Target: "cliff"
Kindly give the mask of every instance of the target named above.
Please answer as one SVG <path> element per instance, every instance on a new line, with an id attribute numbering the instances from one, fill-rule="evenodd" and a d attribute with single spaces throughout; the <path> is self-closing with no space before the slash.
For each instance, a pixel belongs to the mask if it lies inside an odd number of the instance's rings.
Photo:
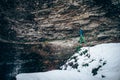
<path id="1" fill-rule="evenodd" d="M 78 41 L 79 37 L 79 29 L 81 28 L 84 30 L 85 34 L 85 38 L 87 42 L 88 43 L 83 46 L 90 46 L 95 45 L 100 43 L 119 42 L 120 38 L 120 4 L 119 6 L 120 1 L 109 0 L 107 1 L 98 0 L 99 1 L 91 0 L 92 1 L 86 0 L 33 0 L 27 1 L 23 0 L 1 0 L 0 5 L 0 38 L 0 48 L 1 52 L 0 57 L 1 57 L 0 64 L 1 68 L 0 69 L 2 77 L 2 79 L 8 80 L 12 80 L 7 77 L 14 77 L 16 74 L 24 72 L 33 72 L 44 71 L 57 68 L 67 60 L 75 51 L 75 48 L 79 45 Z M 9 71 L 5 70 L 8 67 L 10 67 Z"/>

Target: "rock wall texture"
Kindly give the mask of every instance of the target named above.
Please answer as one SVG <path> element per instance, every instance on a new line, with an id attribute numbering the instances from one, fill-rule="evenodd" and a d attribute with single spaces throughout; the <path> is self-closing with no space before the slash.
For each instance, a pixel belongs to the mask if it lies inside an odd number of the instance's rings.
<path id="1" fill-rule="evenodd" d="M 104 1 L 104 4 L 107 4 L 105 5 L 96 5 L 95 2 L 84 0 L 84 4 L 80 3 L 81 2 L 76 0 L 64 1 L 60 0 L 49 0 L 44 1 L 40 0 L 30 1 L 28 2 L 23 0 L 19 1 L 15 1 L 13 0 L 10 4 L 10 2 L 6 0 L 9 5 L 5 4 L 4 5 L 1 3 L 2 5 L 0 6 L 4 8 L 1 9 L 2 12 L 0 16 L 1 16 L 1 30 L 0 32 L 2 37 L 6 39 L 11 40 L 22 42 L 39 42 L 48 40 L 65 39 L 73 37 L 77 37 L 80 35 L 78 34 L 79 28 L 82 28 L 85 32 L 86 37 L 92 39 L 91 41 L 98 41 L 104 38 L 110 41 L 112 41 L 112 39 L 118 40 L 120 35 L 118 34 L 119 32 L 119 5 L 117 8 L 116 5 L 108 5 L 109 1 Z M 4 1 L 3 1 L 4 3 L 6 2 Z M 75 1 L 76 1 L 76 5 L 75 2 Z M 112 8 L 113 10 L 110 9 Z"/>
<path id="2" fill-rule="evenodd" d="M 87 42 L 84 46 L 90 46 L 101 43 L 114 42 L 119 42 L 120 40 L 120 1 L 118 0 L 106 0 L 108 1 L 100 0 L 32 0 L 28 1 L 24 0 L 1 0 L 0 5 L 0 73 L 0 79 L 5 80 L 13 80 L 15 79 L 15 75 L 20 73 L 27 72 L 32 72 L 45 71 L 58 68 L 61 65 L 74 53 L 76 48 L 79 44 L 78 42 L 79 38 L 79 29 L 81 28 L 84 30 L 85 34 L 85 38 Z"/>
<path id="3" fill-rule="evenodd" d="M 38 45 L 30 44 L 32 45 L 28 44 L 21 44 L 5 43 L 0 43 L 0 79 L 3 80 L 15 80 L 15 76 L 20 73 L 24 73 L 37 72 L 41 72 L 50 70 L 55 69 L 59 69 L 59 65 L 60 67 L 68 57 L 67 56 L 62 58 L 57 55 L 53 55 L 50 48 L 47 46 L 42 46 L 42 44 L 36 44 Z"/>

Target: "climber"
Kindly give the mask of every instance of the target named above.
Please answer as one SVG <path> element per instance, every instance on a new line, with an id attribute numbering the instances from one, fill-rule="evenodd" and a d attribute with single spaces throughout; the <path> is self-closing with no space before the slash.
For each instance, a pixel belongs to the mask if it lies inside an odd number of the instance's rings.
<path id="1" fill-rule="evenodd" d="M 84 33 L 82 29 L 80 29 L 79 32 L 80 37 L 78 42 L 80 43 L 76 48 L 76 52 L 80 51 L 81 50 L 81 46 L 82 48 L 86 42 L 84 37 Z"/>
<path id="2" fill-rule="evenodd" d="M 79 40 L 80 44 L 86 43 L 83 30 L 81 28 L 79 31 L 80 39 Z"/>

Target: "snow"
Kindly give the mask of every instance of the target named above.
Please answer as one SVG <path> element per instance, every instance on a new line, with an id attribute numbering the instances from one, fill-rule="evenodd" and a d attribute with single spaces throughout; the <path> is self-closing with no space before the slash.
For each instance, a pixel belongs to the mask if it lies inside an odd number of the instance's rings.
<path id="1" fill-rule="evenodd" d="M 86 80 L 88 78 L 94 80 L 92 77 L 88 76 L 86 78 L 86 75 L 81 74 L 78 72 L 74 71 L 60 70 L 53 70 L 51 71 L 46 72 L 34 73 L 26 73 L 28 74 L 24 73 L 20 74 L 16 76 L 17 78 L 17 80 Z"/>
<path id="2" fill-rule="evenodd" d="M 46 72 L 30 73 L 23 73 L 19 74 L 16 76 L 17 80 L 49 80 L 120 80 L 120 43 L 108 43 L 106 44 L 102 44 L 91 47 L 84 47 L 79 51 L 72 56 L 70 57 L 72 58 L 68 59 L 66 63 L 62 66 L 61 67 L 62 70 L 54 70 Z"/>

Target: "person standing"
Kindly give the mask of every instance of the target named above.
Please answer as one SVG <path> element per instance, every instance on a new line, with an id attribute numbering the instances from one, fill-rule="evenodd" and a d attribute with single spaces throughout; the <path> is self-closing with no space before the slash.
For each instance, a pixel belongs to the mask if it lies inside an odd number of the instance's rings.
<path id="1" fill-rule="evenodd" d="M 84 32 L 81 28 L 79 31 L 80 39 L 79 40 L 80 44 L 86 43 L 84 35 Z"/>

